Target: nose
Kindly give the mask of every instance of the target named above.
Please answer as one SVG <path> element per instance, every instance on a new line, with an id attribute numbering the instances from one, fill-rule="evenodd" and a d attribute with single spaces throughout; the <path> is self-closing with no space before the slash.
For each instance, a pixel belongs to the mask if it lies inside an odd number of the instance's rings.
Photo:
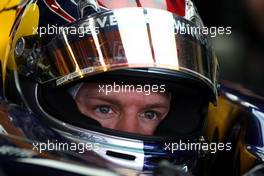
<path id="1" fill-rule="evenodd" d="M 136 133 L 140 133 L 141 129 L 140 131 L 140 126 L 138 125 L 140 125 L 138 120 L 137 113 L 134 112 L 130 113 L 132 112 L 124 114 L 122 117 L 120 117 L 119 121 L 115 124 L 114 129 L 125 132 Z"/>

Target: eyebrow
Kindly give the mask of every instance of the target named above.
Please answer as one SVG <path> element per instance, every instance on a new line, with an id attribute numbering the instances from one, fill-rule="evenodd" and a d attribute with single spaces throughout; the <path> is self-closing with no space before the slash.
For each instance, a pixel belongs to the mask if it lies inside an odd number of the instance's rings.
<path id="1" fill-rule="evenodd" d="M 171 106 L 167 106 L 161 103 L 155 103 L 153 104 L 149 104 L 144 107 L 145 109 L 150 108 L 168 108 Z"/>
<path id="2" fill-rule="evenodd" d="M 97 97 L 86 95 L 85 97 L 89 99 L 99 99 L 99 100 L 108 102 L 113 104 L 117 104 L 120 105 L 119 101 L 108 98 L 104 96 L 95 96 Z"/>
<path id="3" fill-rule="evenodd" d="M 87 98 L 92 99 L 97 99 L 103 101 L 105 101 L 109 103 L 115 104 L 120 106 L 122 105 L 118 102 L 120 101 L 114 100 L 111 98 L 110 98 L 103 96 L 95 96 L 97 97 L 91 96 L 86 96 Z M 170 103 L 169 106 L 167 106 L 161 103 L 155 102 L 157 103 L 153 103 L 145 105 L 142 109 L 153 108 L 168 108 L 170 107 Z"/>

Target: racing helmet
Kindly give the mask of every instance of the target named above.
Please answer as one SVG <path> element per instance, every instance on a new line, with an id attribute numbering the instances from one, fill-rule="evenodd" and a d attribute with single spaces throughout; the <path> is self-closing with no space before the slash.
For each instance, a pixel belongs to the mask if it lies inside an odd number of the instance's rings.
<path id="1" fill-rule="evenodd" d="M 197 167 L 198 159 L 204 156 L 203 151 L 197 149 L 193 150 L 184 150 L 176 149 L 179 143 L 200 143 L 205 135 L 208 103 L 217 103 L 217 88 L 218 64 L 208 37 L 199 31 L 203 24 L 192 1 L 188 0 L 163 0 L 159 1 L 151 0 L 144 1 L 138 0 L 127 1 L 119 0 L 26 0 L 18 8 L 15 22 L 10 35 L 9 52 L 2 62 L 2 68 L 4 91 L 5 97 L 10 101 L 25 105 L 31 111 L 35 113 L 37 117 L 65 137 L 76 142 L 95 143 L 99 146 L 94 152 L 106 159 L 121 166 L 141 171 L 153 170 L 161 160 L 166 160 L 175 165 L 194 171 Z M 102 127 L 99 122 L 80 113 L 71 93 L 74 88 L 84 82 L 99 82 L 105 82 L 118 81 L 123 83 L 146 84 L 164 84 L 171 95 L 171 101 L 170 110 L 165 118 L 159 125 L 153 135 L 146 135 L 134 134 Z"/>

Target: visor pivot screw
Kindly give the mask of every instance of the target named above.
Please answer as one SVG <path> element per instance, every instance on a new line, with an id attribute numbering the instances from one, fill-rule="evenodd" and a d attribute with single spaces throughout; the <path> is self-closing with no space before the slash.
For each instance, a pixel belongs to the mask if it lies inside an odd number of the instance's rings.
<path id="1" fill-rule="evenodd" d="M 25 36 L 27 37 L 22 37 L 17 40 L 14 51 L 15 55 L 15 59 L 18 69 L 19 72 L 27 76 L 30 75 L 35 72 L 36 68 L 36 64 L 37 64 L 40 52 L 39 45 L 40 44 L 38 40 L 36 42 L 36 36 Z"/>
<path id="2" fill-rule="evenodd" d="M 22 55 L 25 49 L 25 40 L 22 36 L 21 38 L 19 38 L 16 44 L 15 49 L 15 53 L 17 57 L 23 56 Z"/>

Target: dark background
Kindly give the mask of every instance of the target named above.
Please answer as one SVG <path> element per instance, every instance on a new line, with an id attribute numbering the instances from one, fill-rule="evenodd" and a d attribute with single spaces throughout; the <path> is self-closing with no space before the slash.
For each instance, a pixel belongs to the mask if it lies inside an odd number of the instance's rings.
<path id="1" fill-rule="evenodd" d="M 219 60 L 220 68 L 220 78 L 226 80 L 241 84 L 244 87 L 253 91 L 258 94 L 264 96 L 264 0 L 193 0 L 204 22 L 205 26 L 221 26 L 225 27 L 232 26 L 232 35 L 219 35 L 213 39 L 213 44 Z"/>

